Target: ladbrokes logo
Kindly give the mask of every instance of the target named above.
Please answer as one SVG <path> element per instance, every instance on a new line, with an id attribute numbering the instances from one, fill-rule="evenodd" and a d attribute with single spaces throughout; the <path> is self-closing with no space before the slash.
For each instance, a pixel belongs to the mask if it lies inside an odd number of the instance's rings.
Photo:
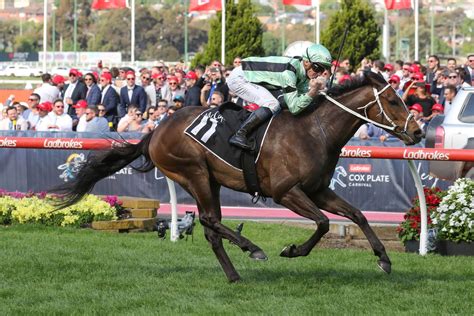
<path id="1" fill-rule="evenodd" d="M 82 149 L 83 147 L 83 142 L 72 139 L 68 140 L 54 139 L 56 140 L 46 139 L 45 139 L 43 144 L 44 148 L 58 148 L 63 149 L 61 148 L 70 149 Z"/>
<path id="2" fill-rule="evenodd" d="M 359 148 L 355 149 L 349 149 L 343 148 L 341 154 L 342 157 L 351 157 L 366 158 L 370 158 L 372 154 L 372 150 L 364 150 Z"/>
<path id="3" fill-rule="evenodd" d="M 17 146 L 17 142 L 18 141 L 7 138 L 3 138 L 5 139 L 0 139 L 0 147 L 15 147 Z"/>
<path id="4" fill-rule="evenodd" d="M 349 171 L 353 173 L 359 172 L 360 173 L 371 173 L 372 171 L 372 165 L 370 164 L 349 164 Z"/>
<path id="5" fill-rule="evenodd" d="M 405 149 L 403 153 L 403 158 L 405 159 L 420 160 L 445 160 L 445 161 L 449 160 L 449 153 L 444 153 L 436 151 L 432 152 L 425 152 L 424 150 L 410 151 L 406 149 Z"/>

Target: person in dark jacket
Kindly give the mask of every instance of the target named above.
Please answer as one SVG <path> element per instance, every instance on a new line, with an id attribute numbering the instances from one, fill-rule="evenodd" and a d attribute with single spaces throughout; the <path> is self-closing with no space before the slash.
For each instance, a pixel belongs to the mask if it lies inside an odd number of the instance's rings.
<path id="1" fill-rule="evenodd" d="M 135 73 L 132 71 L 128 71 L 126 74 L 126 85 L 120 89 L 120 96 L 121 102 L 118 109 L 118 113 L 119 117 L 123 117 L 127 112 L 128 107 L 131 103 L 137 105 L 140 112 L 143 113 L 146 111 L 147 101 L 147 96 L 145 91 L 142 87 L 135 84 Z"/>
<path id="2" fill-rule="evenodd" d="M 202 78 L 198 78 L 197 74 L 193 71 L 189 71 L 184 77 L 185 82 L 187 89 L 185 96 L 184 106 L 199 106 L 201 105 L 200 98 L 201 89 L 204 81 Z"/>

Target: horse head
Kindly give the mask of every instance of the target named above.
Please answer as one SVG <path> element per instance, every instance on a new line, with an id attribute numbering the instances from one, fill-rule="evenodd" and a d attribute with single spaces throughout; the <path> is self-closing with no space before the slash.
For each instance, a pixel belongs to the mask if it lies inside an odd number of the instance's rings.
<path id="1" fill-rule="evenodd" d="M 366 71 L 361 78 L 357 78 L 342 86 L 337 86 L 324 93 L 323 93 L 327 100 L 362 120 L 373 124 L 384 129 L 401 140 L 407 145 L 412 145 L 420 142 L 424 134 L 405 104 L 388 82 L 379 74 L 368 71 Z M 333 96 L 341 95 L 341 98 L 333 99 Z"/>

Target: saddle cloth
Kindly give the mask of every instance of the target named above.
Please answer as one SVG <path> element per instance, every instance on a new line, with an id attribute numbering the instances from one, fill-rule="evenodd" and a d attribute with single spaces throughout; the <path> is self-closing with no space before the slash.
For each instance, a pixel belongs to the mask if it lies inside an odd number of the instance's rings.
<path id="1" fill-rule="evenodd" d="M 192 138 L 207 149 L 224 162 L 242 172 L 241 154 L 242 150 L 228 143 L 230 138 L 238 129 L 242 123 L 251 113 L 245 110 L 241 107 L 231 102 L 227 102 L 218 107 L 207 110 L 202 113 L 197 117 L 193 121 L 185 130 L 185 134 Z M 263 124 L 255 131 L 250 134 L 248 138 L 250 142 L 256 142 L 255 151 L 255 162 L 257 161 L 259 153 L 263 144 L 267 130 L 270 125 L 272 120 L 270 120 Z"/>

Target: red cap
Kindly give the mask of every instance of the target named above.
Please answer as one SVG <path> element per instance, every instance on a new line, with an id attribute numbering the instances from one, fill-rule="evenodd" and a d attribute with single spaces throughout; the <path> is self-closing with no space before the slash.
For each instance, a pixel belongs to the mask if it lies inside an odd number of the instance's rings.
<path id="1" fill-rule="evenodd" d="M 37 105 L 37 107 L 38 110 L 41 110 L 49 112 L 52 110 L 53 104 L 51 102 L 47 101 L 44 102 Z"/>
<path id="2" fill-rule="evenodd" d="M 172 75 L 171 75 L 167 77 L 168 81 L 168 82 L 173 81 L 177 82 L 179 81 L 177 77 Z"/>
<path id="3" fill-rule="evenodd" d="M 130 70 L 126 72 L 126 76 L 132 75 L 135 79 L 135 72 Z"/>
<path id="4" fill-rule="evenodd" d="M 424 75 L 422 73 L 416 72 L 418 73 L 413 74 L 412 79 L 422 81 L 424 80 Z"/>
<path id="5" fill-rule="evenodd" d="M 420 72 L 420 66 L 417 64 L 412 64 L 411 67 L 415 70 L 413 71 L 417 73 Z"/>
<path id="6" fill-rule="evenodd" d="M 443 113 L 444 112 L 444 108 L 442 104 L 437 103 L 432 106 L 432 111 L 439 111 Z"/>
<path id="7" fill-rule="evenodd" d="M 420 113 L 424 112 L 423 111 L 422 106 L 420 104 L 416 103 L 414 104 L 410 107 L 409 108 L 410 110 L 414 110 Z"/>
<path id="8" fill-rule="evenodd" d="M 75 108 L 84 108 L 84 109 L 88 107 L 88 105 L 86 101 L 84 100 L 80 100 L 72 107 Z"/>
<path id="9" fill-rule="evenodd" d="M 105 72 L 101 74 L 101 78 L 103 78 L 109 81 L 113 80 L 112 79 L 112 75 L 110 73 L 106 72 Z"/>
<path id="10" fill-rule="evenodd" d="M 153 79 L 161 78 L 164 79 L 165 75 L 162 73 L 154 73 L 152 76 Z"/>
<path id="11" fill-rule="evenodd" d="M 94 76 L 96 81 L 98 81 L 99 77 L 99 75 L 97 71 L 93 71 L 95 72 L 92 72 L 93 76 Z"/>
<path id="12" fill-rule="evenodd" d="M 347 74 L 345 75 L 344 75 L 340 78 L 338 82 L 339 84 L 343 84 L 345 81 L 349 81 L 351 80 L 351 76 Z"/>
<path id="13" fill-rule="evenodd" d="M 65 80 L 63 76 L 59 75 L 53 75 L 52 80 L 53 84 L 57 85 L 65 82 Z"/>
<path id="14" fill-rule="evenodd" d="M 250 103 L 246 105 L 243 108 L 249 111 L 254 111 L 258 109 L 260 107 L 256 104 L 254 103 Z"/>
<path id="15" fill-rule="evenodd" d="M 77 69 L 73 68 L 71 68 L 69 72 L 69 75 L 73 75 L 77 77 L 81 77 L 82 75 Z"/>
<path id="16" fill-rule="evenodd" d="M 198 78 L 197 74 L 195 72 L 191 71 L 190 71 L 183 77 L 186 79 L 190 79 L 197 80 Z"/>
<path id="17" fill-rule="evenodd" d="M 389 78 L 389 82 L 393 82 L 391 81 L 398 83 L 400 83 L 400 79 L 398 75 L 393 75 Z"/>
<path id="18" fill-rule="evenodd" d="M 393 65 L 391 64 L 387 64 L 384 66 L 384 70 L 393 71 L 394 69 Z"/>

